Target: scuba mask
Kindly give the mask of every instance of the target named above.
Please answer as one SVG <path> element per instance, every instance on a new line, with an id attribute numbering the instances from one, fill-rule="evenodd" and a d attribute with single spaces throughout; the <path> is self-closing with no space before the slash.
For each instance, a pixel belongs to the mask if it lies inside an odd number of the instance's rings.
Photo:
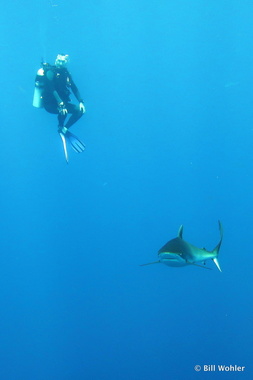
<path id="1" fill-rule="evenodd" d="M 69 61 L 69 55 L 58 54 L 55 61 L 55 66 L 59 68 L 62 67 L 66 67 L 66 66 Z"/>

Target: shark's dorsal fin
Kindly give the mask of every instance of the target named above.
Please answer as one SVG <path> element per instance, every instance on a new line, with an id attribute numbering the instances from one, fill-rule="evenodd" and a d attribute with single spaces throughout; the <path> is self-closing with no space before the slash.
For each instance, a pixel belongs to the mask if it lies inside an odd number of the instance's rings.
<path id="1" fill-rule="evenodd" d="M 183 239 L 183 235 L 182 237 L 183 233 L 183 226 L 182 224 L 179 228 L 178 235 L 179 238 Z"/>

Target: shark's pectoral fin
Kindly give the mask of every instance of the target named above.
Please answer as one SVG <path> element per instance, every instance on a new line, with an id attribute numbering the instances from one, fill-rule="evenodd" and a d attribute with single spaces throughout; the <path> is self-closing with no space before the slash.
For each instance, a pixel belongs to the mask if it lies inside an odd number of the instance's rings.
<path id="1" fill-rule="evenodd" d="M 187 264 L 196 266 L 206 269 L 212 270 L 212 268 L 207 267 L 203 265 L 198 264 L 189 262 L 187 260 Z"/>
<path id="2" fill-rule="evenodd" d="M 145 266 L 154 264 L 159 263 L 160 263 L 160 261 L 157 261 L 148 263 L 144 264 L 139 265 L 141 266 Z"/>

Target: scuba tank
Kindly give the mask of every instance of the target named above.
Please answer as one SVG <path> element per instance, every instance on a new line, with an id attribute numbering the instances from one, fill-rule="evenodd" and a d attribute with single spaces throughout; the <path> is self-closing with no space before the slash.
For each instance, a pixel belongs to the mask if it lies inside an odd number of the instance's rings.
<path id="1" fill-rule="evenodd" d="M 44 75 L 45 73 L 43 68 L 40 68 L 37 72 L 37 74 L 35 80 L 35 86 L 33 100 L 33 106 L 37 108 L 43 108 L 43 100 L 44 82 Z"/>

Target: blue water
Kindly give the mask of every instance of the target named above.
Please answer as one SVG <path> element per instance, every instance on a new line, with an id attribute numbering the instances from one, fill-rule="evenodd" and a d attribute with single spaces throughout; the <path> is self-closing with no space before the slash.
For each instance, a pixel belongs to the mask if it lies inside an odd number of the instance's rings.
<path id="1" fill-rule="evenodd" d="M 252 283 L 253 254 L 252 241 L 253 207 L 252 199 L 253 127 L 253 81 L 252 26 L 253 2 L 245 0 L 195 1 L 179 0 L 109 0 L 105 1 L 13 0 L 2 5 L 1 20 L 1 85 L 2 91 L 0 157 L 1 180 L 0 259 L 0 380 L 164 380 L 234 378 L 252 379 L 252 322 L 253 318 Z M 70 54 L 70 69 L 85 101 L 87 112 L 72 129 L 87 145 L 86 151 L 80 155 L 71 150 L 69 166 L 65 162 L 55 116 L 32 107 L 34 80 L 41 58 L 53 63 L 56 55 L 61 52 Z M 224 238 L 219 259 L 222 273 L 210 262 L 211 272 L 197 267 L 172 268 L 161 265 L 142 267 L 138 265 L 156 260 L 158 248 L 177 235 L 178 227 L 183 223 L 185 239 L 195 245 L 212 250 L 219 241 L 218 218 L 224 225 Z M 245 365 L 245 371 L 230 373 L 195 371 L 194 365 Z"/>

